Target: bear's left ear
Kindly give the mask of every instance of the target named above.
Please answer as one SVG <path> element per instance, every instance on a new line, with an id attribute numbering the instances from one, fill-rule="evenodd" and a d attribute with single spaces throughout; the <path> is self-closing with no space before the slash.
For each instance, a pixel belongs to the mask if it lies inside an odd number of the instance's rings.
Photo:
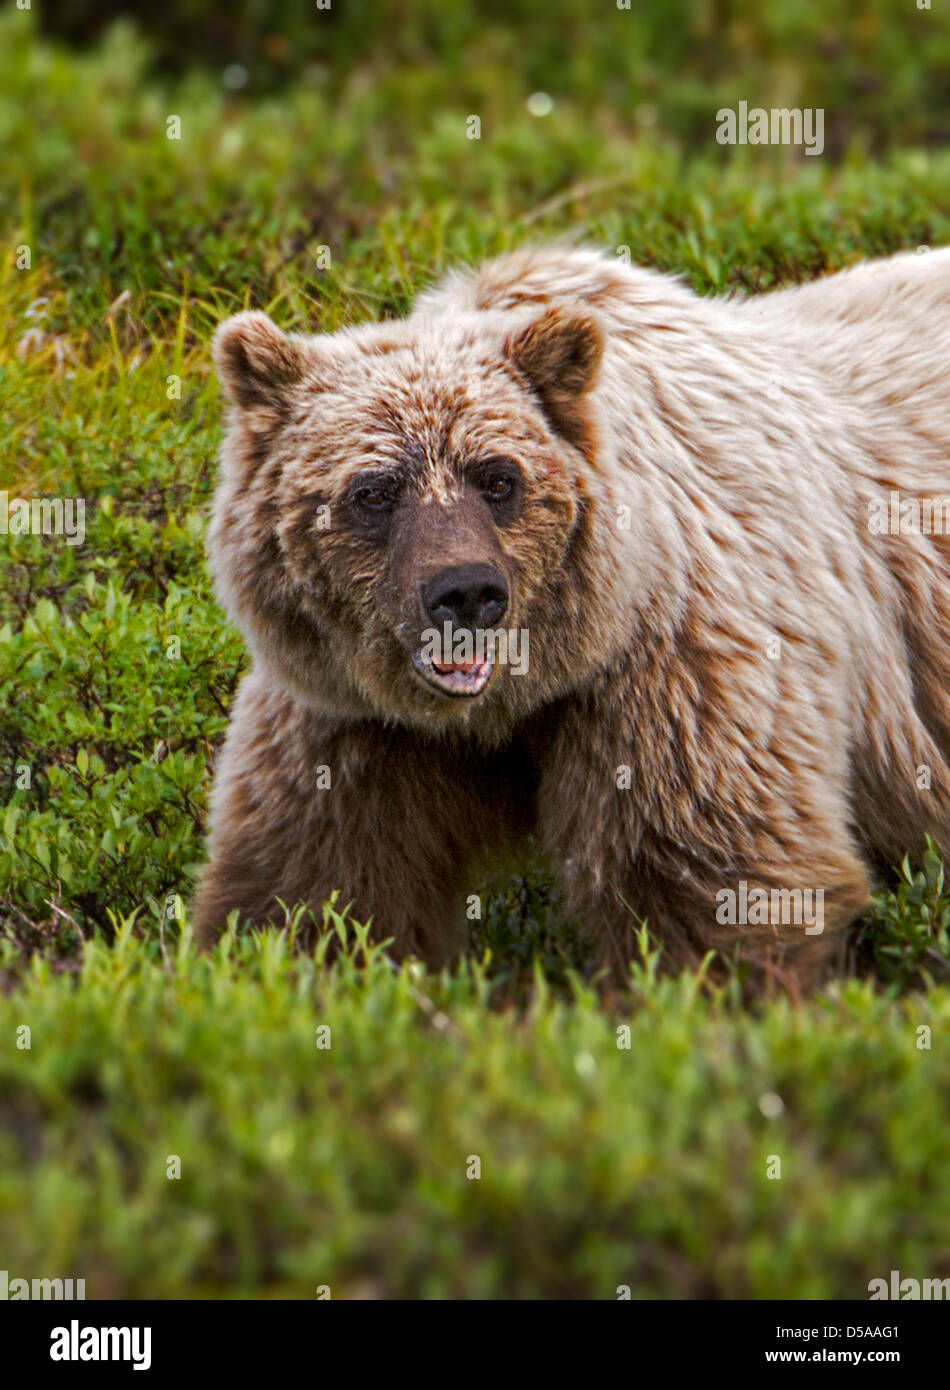
<path id="1" fill-rule="evenodd" d="M 263 312 L 247 311 L 233 316 L 218 327 L 213 340 L 213 353 L 218 375 L 231 401 L 240 407 L 272 406 L 283 391 L 302 377 L 304 370 L 304 360 L 300 345 L 285 334 Z"/>
<path id="2" fill-rule="evenodd" d="M 535 390 L 553 427 L 572 443 L 584 449 L 589 442 L 588 416 L 582 399 L 593 385 L 602 356 L 604 343 L 602 330 L 594 319 L 581 311 L 555 305 L 508 340 L 505 347 L 506 355 Z"/>

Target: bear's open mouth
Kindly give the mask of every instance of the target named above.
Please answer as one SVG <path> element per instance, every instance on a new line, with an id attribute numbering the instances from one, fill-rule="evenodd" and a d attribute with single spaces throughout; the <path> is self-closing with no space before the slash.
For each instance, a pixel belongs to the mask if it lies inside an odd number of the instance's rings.
<path id="1" fill-rule="evenodd" d="M 494 668 L 494 662 L 489 658 L 479 661 L 459 663 L 437 663 L 422 652 L 413 652 L 412 657 L 413 666 L 426 683 L 441 693 L 452 696 L 473 697 L 478 695 L 485 689 Z"/>

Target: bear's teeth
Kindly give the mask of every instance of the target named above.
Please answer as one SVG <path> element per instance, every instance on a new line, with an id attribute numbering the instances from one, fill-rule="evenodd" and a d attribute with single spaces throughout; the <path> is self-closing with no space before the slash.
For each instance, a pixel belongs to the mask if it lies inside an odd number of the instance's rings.
<path id="1" fill-rule="evenodd" d="M 491 677 L 494 663 L 489 659 L 472 662 L 448 663 L 437 663 L 420 651 L 412 654 L 412 663 L 429 684 L 448 695 L 473 697 L 481 694 Z"/>

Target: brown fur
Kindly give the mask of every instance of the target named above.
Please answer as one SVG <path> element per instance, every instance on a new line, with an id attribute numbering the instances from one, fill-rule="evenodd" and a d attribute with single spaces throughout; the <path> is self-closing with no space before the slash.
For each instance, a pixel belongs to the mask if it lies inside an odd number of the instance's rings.
<path id="1" fill-rule="evenodd" d="M 868 897 L 870 865 L 919 849 L 926 831 L 950 848 L 950 540 L 944 535 L 872 535 L 867 506 L 898 488 L 903 496 L 950 495 L 950 408 L 943 378 L 949 345 L 950 253 L 899 257 L 755 301 L 702 301 L 673 281 L 593 254 L 555 250 L 506 256 L 423 297 L 410 319 L 321 337 L 285 337 L 261 314 L 237 315 L 217 332 L 215 357 L 232 405 L 209 543 L 220 595 L 249 642 L 255 663 L 239 694 L 213 792 L 210 858 L 196 908 L 201 937 L 212 940 L 232 908 L 254 923 L 281 919 L 275 899 L 318 906 L 334 888 L 403 953 L 442 963 L 464 944 L 462 901 L 481 865 L 530 830 L 562 869 L 571 903 L 623 972 L 642 916 L 675 964 L 695 964 L 708 948 L 735 949 L 765 969 L 807 986 Z M 480 695 L 446 696 L 413 668 L 434 584 L 470 570 L 488 584 L 471 602 L 503 595 L 503 627 L 528 631 L 531 663 L 523 676 L 498 665 Z M 748 887 L 823 890 L 824 932 L 807 936 L 799 924 L 729 926 L 717 921 L 717 893 Z M 316 768 L 330 768 L 331 787 L 317 789 Z"/>

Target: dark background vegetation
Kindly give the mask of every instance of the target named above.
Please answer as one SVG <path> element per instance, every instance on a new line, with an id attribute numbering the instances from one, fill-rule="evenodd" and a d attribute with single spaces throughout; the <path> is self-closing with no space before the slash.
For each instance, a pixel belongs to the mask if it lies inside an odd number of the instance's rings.
<path id="1" fill-rule="evenodd" d="M 741 0 L 631 0 L 630 11 L 618 11 L 614 0 L 389 0 L 337 0 L 325 11 L 304 0 L 245 0 L 226 6 L 207 0 L 163 6 L 122 4 L 117 0 L 61 0 L 41 13 L 45 31 L 93 44 L 115 18 L 133 17 L 151 42 L 153 69 L 177 74 L 200 63 L 215 71 L 232 62 L 248 68 L 251 93 L 279 89 L 288 80 L 306 80 L 339 95 L 353 78 L 385 84 L 386 75 L 416 68 L 419 96 L 443 99 L 447 91 L 474 110 L 493 109 L 502 87 L 514 79 L 530 91 L 554 89 L 588 115 L 614 111 L 621 122 L 633 104 L 655 103 L 664 129 L 691 145 L 708 143 L 710 106 L 732 106 L 751 95 L 762 105 L 824 106 L 831 89 L 835 99 L 829 117 L 831 150 L 838 155 L 854 140 L 878 152 L 890 143 L 939 144 L 950 132 L 950 28 L 940 0 L 927 12 L 894 0 L 775 1 L 760 5 Z"/>

